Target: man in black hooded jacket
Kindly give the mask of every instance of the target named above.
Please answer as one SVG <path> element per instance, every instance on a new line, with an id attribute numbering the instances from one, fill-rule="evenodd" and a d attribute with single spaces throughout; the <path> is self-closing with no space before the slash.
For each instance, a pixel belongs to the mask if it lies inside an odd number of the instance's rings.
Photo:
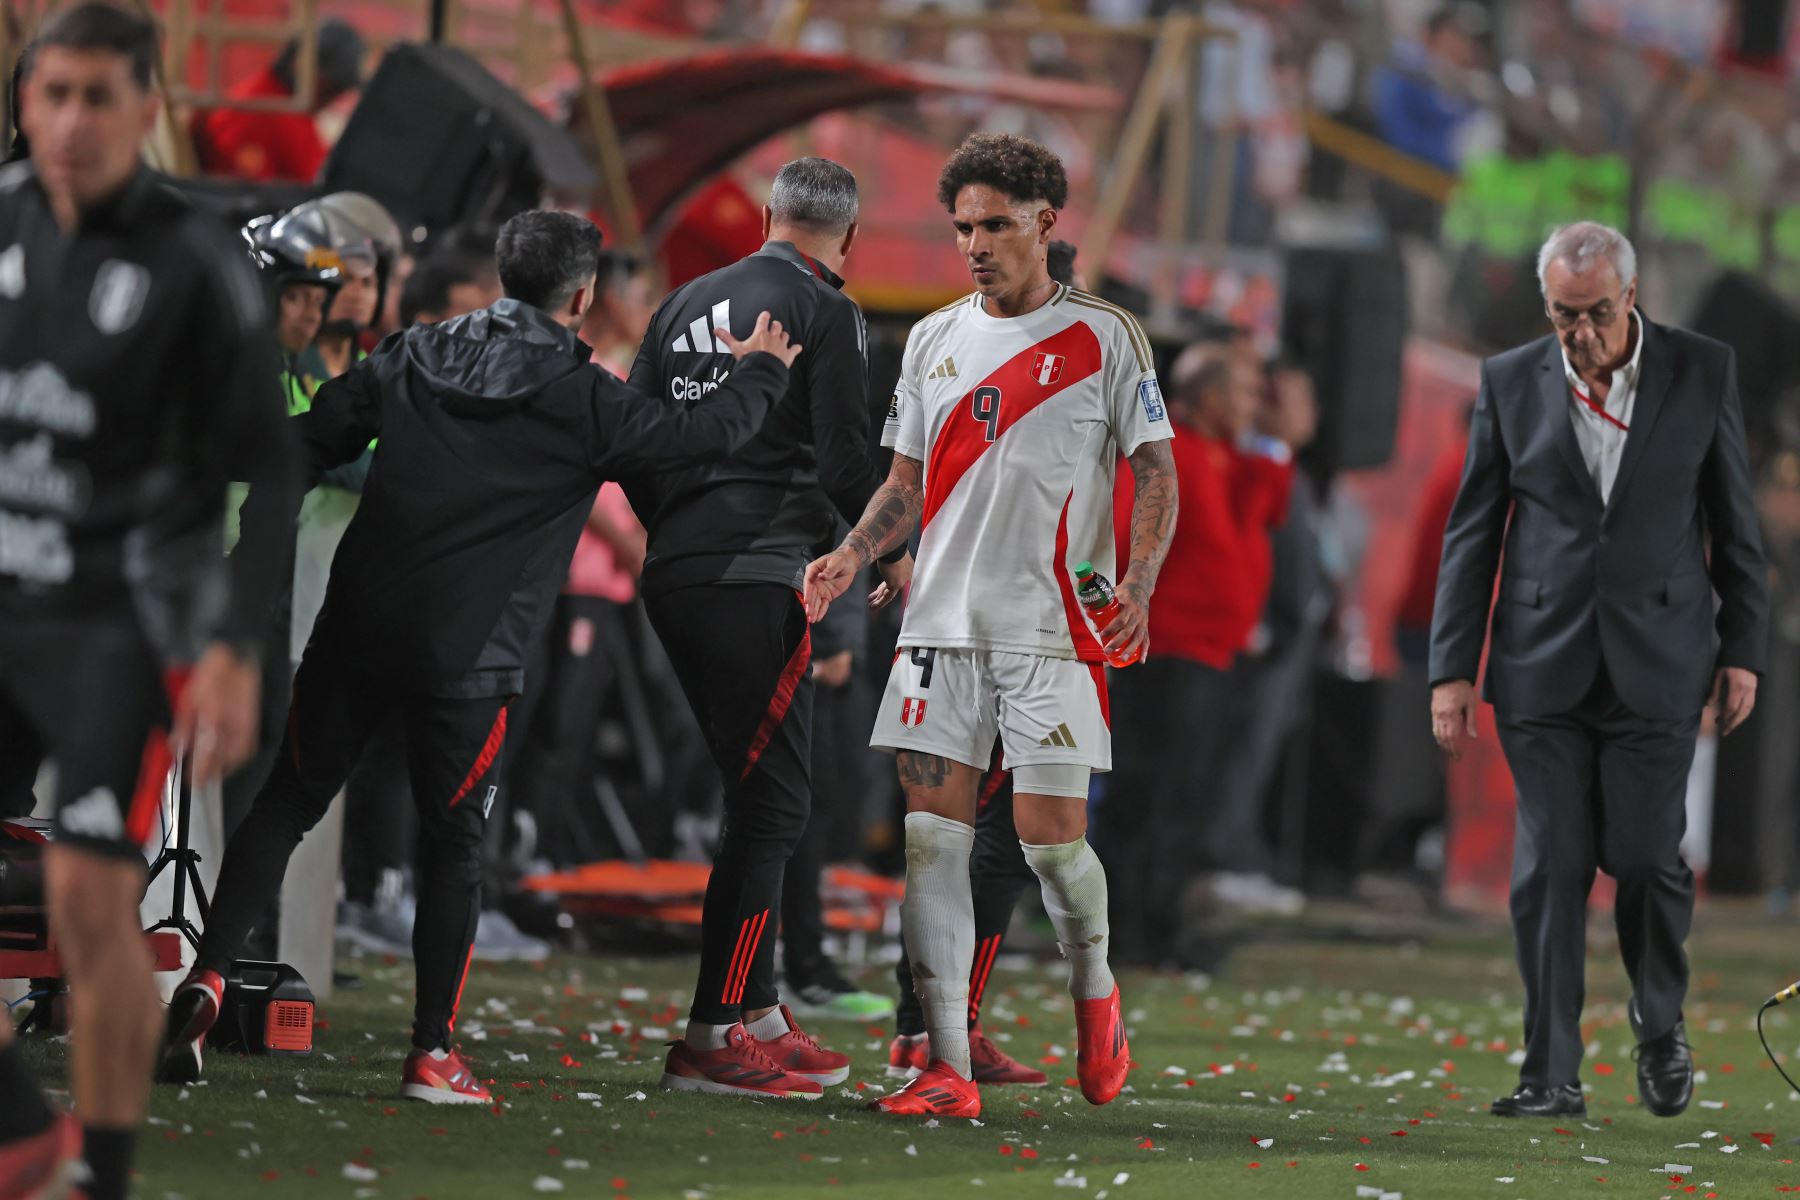
<path id="1" fill-rule="evenodd" d="M 174 1081 L 199 1075 L 201 1041 L 219 1013 L 224 979 L 252 924 L 278 889 L 292 850 L 328 808 L 383 714 L 400 711 L 421 830 L 414 943 L 417 991 L 412 1053 L 404 1065 L 403 1095 L 435 1103 L 488 1103 L 489 1094 L 450 1046 L 478 914 L 483 823 L 497 793 L 508 708 L 522 686 L 526 650 L 547 616 L 600 483 L 618 473 L 663 471 L 722 458 L 750 439 L 784 388 L 797 347 L 765 311 L 743 343 L 718 332 L 736 359 L 729 380 L 697 406 L 669 410 L 590 364 L 591 351 L 575 335 L 593 295 L 600 239 L 592 224 L 568 214 L 530 211 L 501 229 L 496 251 L 506 298 L 464 318 L 391 336 L 366 362 L 320 388 L 309 411 L 295 417 L 309 486 L 328 468 L 354 460 L 376 435 L 380 440 L 359 508 L 335 556 L 323 607 L 295 678 L 286 731 L 273 773 L 227 848 L 197 964 L 172 1001 L 160 1075 Z M 243 545 L 291 534 L 296 507 L 253 489 L 242 510 Z"/>

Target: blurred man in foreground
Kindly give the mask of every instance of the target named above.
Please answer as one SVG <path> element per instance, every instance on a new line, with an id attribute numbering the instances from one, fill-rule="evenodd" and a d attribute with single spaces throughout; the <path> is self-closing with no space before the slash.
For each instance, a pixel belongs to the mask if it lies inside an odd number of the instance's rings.
<path id="1" fill-rule="evenodd" d="M 148 177 L 138 153 L 159 109 L 151 83 L 158 41 L 148 20 L 113 6 L 89 2 L 60 10 L 40 31 L 22 113 L 34 157 L 0 171 L 0 377 L 0 744 L 22 728 L 58 767 L 56 834 L 45 855 L 49 918 L 72 998 L 72 1089 L 80 1120 L 53 1112 L 33 1082 L 7 1020 L 0 1020 L 0 1198 L 62 1195 L 72 1183 L 87 1200 L 124 1200 L 135 1131 L 144 1114 L 159 1017 L 157 994 L 137 912 L 146 880 L 143 852 L 173 755 L 191 753 L 194 782 L 208 783 L 245 760 L 255 746 L 260 619 L 285 556 L 276 544 L 224 561 L 222 539 L 227 482 L 247 477 L 283 505 L 297 495 L 262 293 L 240 247 Z"/>

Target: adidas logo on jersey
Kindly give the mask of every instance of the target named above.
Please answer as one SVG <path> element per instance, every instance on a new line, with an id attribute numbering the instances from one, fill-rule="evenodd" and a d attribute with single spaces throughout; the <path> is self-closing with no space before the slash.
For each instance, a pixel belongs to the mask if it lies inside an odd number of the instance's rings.
<path id="1" fill-rule="evenodd" d="M 1066 722 L 1051 731 L 1049 735 L 1042 739 L 1039 744 L 1044 747 L 1056 747 L 1073 749 L 1077 748 L 1075 739 Z"/>
<path id="2" fill-rule="evenodd" d="M 927 375 L 927 379 L 953 379 L 957 377 L 957 371 L 953 357 L 947 357 Z"/>
<path id="3" fill-rule="evenodd" d="M 670 348 L 672 353 L 725 353 L 729 351 L 723 342 L 716 343 L 712 335 L 712 329 L 722 329 L 731 332 L 730 315 L 730 299 L 713 304 L 709 321 L 705 318 L 697 318 L 690 322 L 688 332 L 680 335 L 672 343 Z"/>

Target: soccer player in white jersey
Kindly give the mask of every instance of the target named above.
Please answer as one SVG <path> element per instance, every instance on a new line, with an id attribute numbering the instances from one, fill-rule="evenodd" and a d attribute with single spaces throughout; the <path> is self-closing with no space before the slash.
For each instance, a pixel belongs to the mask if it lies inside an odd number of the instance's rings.
<path id="1" fill-rule="evenodd" d="M 1104 659 L 1147 649 L 1147 609 L 1175 524 L 1177 500 L 1169 427 L 1145 335 L 1125 310 L 1051 280 L 1045 255 L 1068 191 L 1063 165 L 1048 149 L 1013 135 L 974 135 L 957 150 L 939 177 L 938 198 L 949 212 L 977 292 L 921 321 L 910 334 L 883 443 L 895 451 L 889 476 L 843 544 L 807 569 L 806 602 L 815 621 L 867 564 L 923 528 L 896 659 L 872 738 L 875 747 L 894 750 L 907 802 L 904 937 L 928 1027 L 931 1061 L 922 1075 L 874 1107 L 893 1113 L 977 1116 L 981 1106 L 969 1059 L 967 1000 L 974 945 L 969 869 L 977 786 L 997 736 L 1015 784 L 1015 825 L 1071 970 L 1082 1092 L 1094 1105 L 1109 1102 L 1123 1086 L 1129 1055 L 1118 990 L 1109 969 L 1105 872 L 1085 839 L 1089 774 L 1111 768 Z M 1137 481 L 1129 560 L 1118 585 L 1122 613 L 1095 637 L 1072 589 L 1075 564 L 1087 559 L 1106 571 L 1115 563 L 1111 496 L 1117 459 L 1129 457 Z"/>

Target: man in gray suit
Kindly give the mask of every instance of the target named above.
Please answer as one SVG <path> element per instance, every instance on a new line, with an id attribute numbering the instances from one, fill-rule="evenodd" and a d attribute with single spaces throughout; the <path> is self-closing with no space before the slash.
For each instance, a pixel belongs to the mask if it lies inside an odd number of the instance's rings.
<path id="1" fill-rule="evenodd" d="M 1636 256 L 1627 238 L 1606 226 L 1581 222 L 1555 231 L 1539 253 L 1539 276 L 1554 334 L 1485 361 L 1460 490 L 1446 528 L 1430 648 L 1433 735 L 1453 758 L 1475 734 L 1475 681 L 1492 606 L 1492 644 L 1483 695 L 1495 708 L 1501 743 L 1516 781 L 1518 809 L 1511 910 L 1525 995 L 1525 1056 L 1519 1089 L 1491 1105 L 1500 1116 L 1565 1116 L 1586 1112 L 1579 1081 L 1586 903 L 1597 865 L 1616 879 L 1615 921 L 1631 988 L 1640 1095 L 1649 1111 L 1668 1117 L 1683 1112 L 1691 1097 L 1693 1070 L 1682 1021 L 1694 883 L 1677 851 L 1685 826 L 1684 795 L 1703 705 L 1716 705 L 1722 735 L 1740 726 L 1753 707 L 1767 640 L 1767 588 L 1731 350 L 1680 328 L 1656 325 L 1636 310 Z"/>

